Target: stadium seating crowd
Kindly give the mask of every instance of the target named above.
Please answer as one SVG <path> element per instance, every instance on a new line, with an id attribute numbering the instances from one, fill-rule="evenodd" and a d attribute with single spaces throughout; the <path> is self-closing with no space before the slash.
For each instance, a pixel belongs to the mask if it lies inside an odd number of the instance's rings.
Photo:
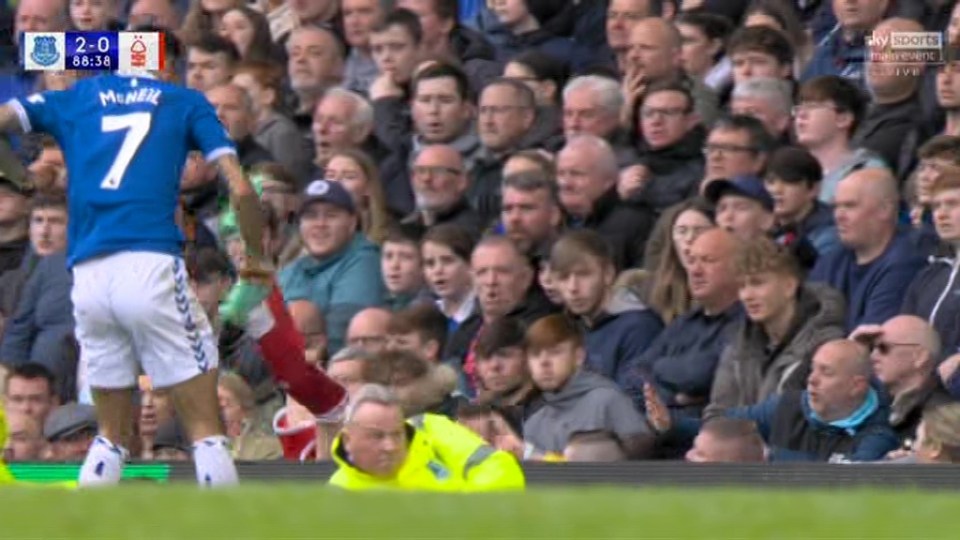
<path id="1" fill-rule="evenodd" d="M 957 461 L 960 454 L 960 342 L 960 4 L 955 0 L 135 0 L 21 0 L 0 8 L 5 32 L 130 29 L 166 32 L 164 78 L 203 93 L 216 110 L 262 198 L 266 243 L 287 308 L 305 340 L 308 360 L 352 392 L 369 382 L 393 387 L 410 417 L 426 412 L 445 415 L 522 460 L 614 461 L 632 459 L 686 459 L 692 461 Z M 54 140 L 29 134 L 15 142 L 31 179 L 24 185 L 0 176 L 0 352 L 10 460 L 81 461 L 98 428 L 73 327 L 70 274 L 65 263 L 68 170 Z M 181 222 L 188 266 L 201 308 L 218 329 L 221 363 L 219 401 L 234 457 L 241 460 L 327 460 L 339 426 L 319 419 L 286 395 L 253 337 L 219 320 L 218 306 L 234 285 L 246 255 L 215 168 L 195 156 L 182 166 Z M 143 376 L 138 397 L 136 460 L 188 460 L 190 448 L 165 392 Z M 19 70 L 15 38 L 0 48 L 0 101 L 67 87 L 90 72 L 30 73 Z M 940 36 L 940 45 L 920 60 L 888 37 L 909 32 Z"/>

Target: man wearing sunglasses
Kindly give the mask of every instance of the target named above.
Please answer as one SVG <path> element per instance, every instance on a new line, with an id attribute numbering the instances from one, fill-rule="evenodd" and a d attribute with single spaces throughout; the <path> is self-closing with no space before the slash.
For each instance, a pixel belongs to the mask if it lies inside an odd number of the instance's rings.
<path id="1" fill-rule="evenodd" d="M 889 422 L 903 444 L 916 440 L 916 432 L 924 409 L 953 401 L 934 373 L 941 352 L 941 341 L 935 329 L 924 319 L 911 315 L 901 315 L 892 318 L 880 325 L 866 325 L 858 327 L 850 337 L 870 348 L 870 359 L 876 379 L 883 385 L 891 400 Z"/>

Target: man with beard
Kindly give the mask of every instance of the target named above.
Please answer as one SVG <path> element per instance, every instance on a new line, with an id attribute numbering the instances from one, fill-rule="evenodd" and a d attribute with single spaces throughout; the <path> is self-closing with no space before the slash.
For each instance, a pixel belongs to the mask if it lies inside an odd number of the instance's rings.
<path id="1" fill-rule="evenodd" d="M 432 145 L 424 148 L 416 158 L 411 169 L 411 177 L 416 209 L 404 218 L 402 224 L 414 224 L 427 227 L 448 223 L 456 224 L 478 237 L 483 226 L 480 216 L 467 202 L 468 179 L 461 154 L 453 147 L 445 145 Z"/>

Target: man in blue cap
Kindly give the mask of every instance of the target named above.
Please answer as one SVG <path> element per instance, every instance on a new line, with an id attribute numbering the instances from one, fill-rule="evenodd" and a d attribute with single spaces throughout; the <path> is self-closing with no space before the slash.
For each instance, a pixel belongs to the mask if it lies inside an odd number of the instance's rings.
<path id="1" fill-rule="evenodd" d="M 383 305 L 387 295 L 381 276 L 379 247 L 368 240 L 358 229 L 358 215 L 351 196 L 339 182 L 315 179 L 306 189 L 299 217 L 299 231 L 306 253 L 279 272 L 278 278 L 285 301 L 309 300 L 318 306 L 326 318 L 330 351 L 334 352 L 342 348 L 348 324 L 353 316 L 364 308 Z"/>
<path id="2" fill-rule="evenodd" d="M 716 221 L 719 226 L 729 231 L 743 241 L 749 241 L 770 233 L 774 227 L 775 223 L 773 199 L 764 186 L 762 179 L 755 175 L 741 175 L 727 179 L 715 180 L 708 185 L 705 194 L 707 198 L 716 208 Z"/>
<path id="3" fill-rule="evenodd" d="M 748 242 L 766 235 L 774 239 L 778 244 L 788 247 L 805 271 L 810 270 L 816 262 L 818 253 L 813 244 L 806 238 L 786 230 L 778 230 L 775 211 L 775 200 L 767 190 L 763 180 L 760 176 L 750 174 L 712 181 L 706 188 L 705 196 L 716 207 L 716 221 L 719 226 L 729 231 L 742 241 Z"/>

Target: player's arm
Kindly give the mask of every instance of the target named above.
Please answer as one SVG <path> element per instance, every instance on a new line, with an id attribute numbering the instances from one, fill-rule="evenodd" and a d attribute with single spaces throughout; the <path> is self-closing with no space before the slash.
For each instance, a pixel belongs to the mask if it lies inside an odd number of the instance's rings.
<path id="1" fill-rule="evenodd" d="M 23 127 L 20 116 L 16 109 L 11 104 L 0 105 L 0 132 L 7 134 L 19 134 L 23 133 Z"/>
<path id="2" fill-rule="evenodd" d="M 231 153 L 222 155 L 216 159 L 216 163 L 222 176 L 228 182 L 231 204 L 235 212 L 240 235 L 253 261 L 264 261 L 263 248 L 263 230 L 265 225 L 259 197 L 251 183 L 244 173 L 236 155 Z"/>

